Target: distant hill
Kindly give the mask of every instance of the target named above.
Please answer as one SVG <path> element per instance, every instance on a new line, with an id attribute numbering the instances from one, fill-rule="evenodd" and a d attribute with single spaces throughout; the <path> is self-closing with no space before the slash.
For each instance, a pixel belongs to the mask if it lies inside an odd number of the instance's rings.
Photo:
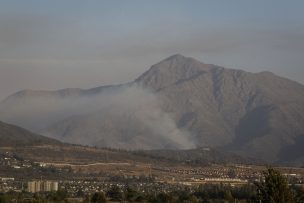
<path id="1" fill-rule="evenodd" d="M 261 160 L 246 158 L 226 151 L 222 151 L 214 149 L 206 148 L 197 148 L 199 149 L 179 150 L 144 150 L 136 151 L 133 153 L 145 157 L 169 162 L 182 163 L 194 165 L 207 165 L 211 163 L 216 164 L 227 164 L 232 163 L 247 164 L 251 164 L 262 165 L 266 163 Z"/>
<path id="2" fill-rule="evenodd" d="M 13 125 L 4 123 L 0 121 L 0 147 L 18 147 L 16 146 L 23 147 L 28 146 L 43 145 L 47 144 L 48 145 L 58 145 L 62 144 L 59 141 L 39 135 L 33 133 L 20 127 Z"/>
<path id="3" fill-rule="evenodd" d="M 240 70 L 229 69 L 210 64 L 205 64 L 194 59 L 180 55 L 174 55 L 154 65 L 146 72 L 132 82 L 126 84 L 111 86 L 104 86 L 86 90 L 78 89 L 68 89 L 56 91 L 37 91 L 27 90 L 19 92 L 9 97 L 0 104 L 0 119 L 22 126 L 43 134 L 63 141 L 94 146 L 122 148 L 129 149 L 189 149 L 197 147 L 208 147 L 228 150 L 241 155 L 262 159 L 275 163 L 281 163 L 302 164 L 304 159 L 303 147 L 304 127 L 304 86 L 298 83 L 269 72 L 251 73 Z"/>
<path id="4" fill-rule="evenodd" d="M 150 150 L 130 151 L 114 149 L 98 148 L 77 145 L 65 144 L 42 144 L 34 145 L 16 146 L 12 145 L 0 146 L 0 156 L 8 152 L 15 155 L 21 159 L 28 159 L 34 161 L 50 163 L 75 164 L 106 163 L 137 163 L 154 164 L 158 166 L 175 165 L 207 166 L 214 164 L 222 165 L 223 164 L 248 164 L 265 165 L 263 161 L 254 159 L 250 159 L 230 153 L 211 149 L 207 151 L 202 149 L 182 150 Z"/>

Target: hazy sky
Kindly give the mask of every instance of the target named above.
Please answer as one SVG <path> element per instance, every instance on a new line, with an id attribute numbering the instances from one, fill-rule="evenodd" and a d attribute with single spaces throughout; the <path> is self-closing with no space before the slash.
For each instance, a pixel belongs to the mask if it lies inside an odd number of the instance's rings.
<path id="1" fill-rule="evenodd" d="M 98 0 L 54 0 L 48 1 L 34 0 L 20 1 L 10 0 L 0 0 L 0 100 L 21 89 L 56 89 L 70 87 L 88 88 L 108 84 L 127 82 L 132 80 L 148 69 L 151 65 L 171 55 L 178 53 L 196 58 L 206 63 L 211 63 L 231 68 L 241 69 L 252 72 L 267 70 L 288 78 L 304 83 L 304 0 L 186 0 L 182 1 L 174 0 L 110 0 L 106 1 Z"/>

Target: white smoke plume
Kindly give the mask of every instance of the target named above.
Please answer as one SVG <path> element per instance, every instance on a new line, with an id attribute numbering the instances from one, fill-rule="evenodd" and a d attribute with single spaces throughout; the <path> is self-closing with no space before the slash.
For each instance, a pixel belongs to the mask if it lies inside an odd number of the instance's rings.
<path id="1" fill-rule="evenodd" d="M 133 149 L 177 148 L 182 149 L 194 148 L 195 146 L 191 139 L 191 135 L 185 130 L 178 129 L 175 122 L 168 113 L 164 112 L 161 107 L 161 98 L 150 91 L 134 85 L 120 87 L 114 90 L 106 91 L 99 93 L 80 95 L 75 95 L 39 94 L 34 92 L 32 96 L 25 97 L 17 102 L 8 100 L 0 105 L 0 119 L 12 123 L 25 127 L 36 132 L 68 142 L 80 144 Z"/>

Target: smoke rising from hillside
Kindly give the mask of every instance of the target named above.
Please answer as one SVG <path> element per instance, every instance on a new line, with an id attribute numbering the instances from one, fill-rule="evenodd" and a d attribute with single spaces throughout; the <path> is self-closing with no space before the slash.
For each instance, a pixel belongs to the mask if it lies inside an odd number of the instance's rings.
<path id="1" fill-rule="evenodd" d="M 84 95 L 76 95 L 67 97 L 38 94 L 30 99 L 25 98 L 22 102 L 13 104 L 9 100 L 5 109 L 0 109 L 2 119 L 8 122 L 15 123 L 24 127 L 64 141 L 92 145 L 128 148 L 144 148 L 152 143 L 152 146 L 159 148 L 167 147 L 184 149 L 196 147 L 191 140 L 191 135 L 187 132 L 177 128 L 176 124 L 169 114 L 163 111 L 161 107 L 161 99 L 150 91 L 133 85 L 98 94 Z M 143 140 L 142 136 L 146 133 L 150 135 L 149 140 Z M 72 138 L 64 137 L 68 132 Z"/>

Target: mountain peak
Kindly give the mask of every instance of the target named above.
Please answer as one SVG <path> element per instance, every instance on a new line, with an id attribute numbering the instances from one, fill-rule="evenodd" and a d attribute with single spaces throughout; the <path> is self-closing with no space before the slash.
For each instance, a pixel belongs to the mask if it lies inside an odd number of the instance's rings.
<path id="1" fill-rule="evenodd" d="M 203 62 L 199 61 L 194 58 L 185 56 L 180 54 L 175 54 L 171 56 L 170 56 L 167 58 L 166 58 L 158 63 L 159 64 L 163 62 L 164 62 L 173 61 L 171 62 L 175 61 L 179 63 L 195 63 L 204 64 Z"/>
<path id="2" fill-rule="evenodd" d="M 193 58 L 187 57 L 180 54 L 175 54 L 165 59 L 154 65 L 147 71 L 134 81 L 145 86 L 151 87 L 156 90 L 160 89 L 164 87 L 175 83 L 179 81 L 188 79 L 196 76 L 210 70 L 211 66 L 203 63 Z"/>
<path id="3" fill-rule="evenodd" d="M 188 58 L 180 54 L 175 54 L 165 59 L 166 60 L 184 60 Z"/>

